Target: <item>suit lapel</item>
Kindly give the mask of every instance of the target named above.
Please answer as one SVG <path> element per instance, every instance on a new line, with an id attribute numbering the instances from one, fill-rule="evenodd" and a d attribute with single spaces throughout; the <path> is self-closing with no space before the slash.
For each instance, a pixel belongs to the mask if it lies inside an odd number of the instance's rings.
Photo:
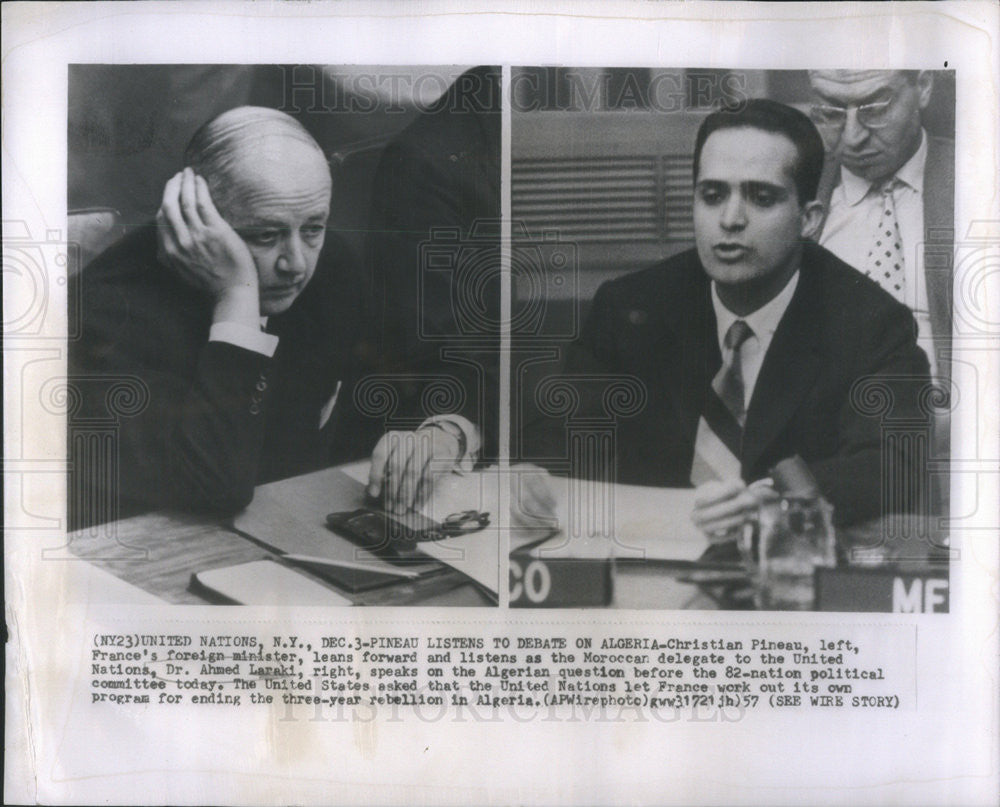
<path id="1" fill-rule="evenodd" d="M 929 136 L 923 195 L 925 244 L 924 268 L 928 303 L 933 335 L 938 339 L 950 344 L 951 330 L 951 308 L 953 271 L 954 213 L 954 151 L 948 142 Z"/>
<path id="2" fill-rule="evenodd" d="M 840 180 L 840 161 L 828 153 L 825 162 L 817 192 L 817 200 L 823 204 L 823 220 L 819 232 L 824 229 L 830 212 L 831 199 L 834 191 Z"/>
<path id="3" fill-rule="evenodd" d="M 753 469 L 764 453 L 792 417 L 805 395 L 812 386 L 821 366 L 817 326 L 822 290 L 819 286 L 818 273 L 810 271 L 809 261 L 812 250 L 807 247 L 803 254 L 803 266 L 795 293 L 774 335 L 757 380 L 747 414 L 741 462 L 744 475 L 753 474 Z"/>

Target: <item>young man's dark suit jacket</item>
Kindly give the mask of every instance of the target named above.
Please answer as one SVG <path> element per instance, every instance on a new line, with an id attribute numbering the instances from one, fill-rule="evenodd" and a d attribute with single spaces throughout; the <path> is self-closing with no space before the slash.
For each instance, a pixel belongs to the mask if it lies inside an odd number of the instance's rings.
<path id="1" fill-rule="evenodd" d="M 134 231 L 89 264 L 73 283 L 79 285 L 82 337 L 70 345 L 70 379 L 79 391 L 79 407 L 70 414 L 71 443 L 70 516 L 74 527 L 162 507 L 223 513 L 236 511 L 251 501 L 254 485 L 363 456 L 375 446 L 377 424 L 367 423 L 353 410 L 352 387 L 365 362 L 367 309 L 362 284 L 344 260 L 336 242 L 328 237 L 313 279 L 287 312 L 270 318 L 266 329 L 280 340 L 273 358 L 224 342 L 208 342 L 213 301 L 182 282 L 156 258 L 156 231 L 151 225 Z M 119 471 L 115 476 L 71 433 L 103 421 L 113 423 Z M 342 384 L 330 419 L 320 430 L 320 411 L 336 391 L 338 380 Z M 106 503 L 117 495 L 117 515 Z"/>
<path id="2" fill-rule="evenodd" d="M 879 516 L 884 463 L 891 475 L 900 473 L 916 460 L 903 451 L 882 453 L 880 407 L 887 397 L 893 398 L 886 417 L 911 419 L 911 425 L 927 420 L 919 405 L 919 394 L 928 381 L 927 359 L 915 343 L 913 319 L 908 309 L 823 248 L 808 241 L 804 249 L 798 286 L 768 349 L 748 410 L 741 458 L 744 481 L 765 477 L 778 460 L 797 454 L 807 462 L 843 525 Z M 722 366 L 709 281 L 693 249 L 653 267 L 601 285 L 580 338 L 569 351 L 565 372 L 579 387 L 581 402 L 576 415 L 582 419 L 601 414 L 602 374 L 629 374 L 645 385 L 646 402 L 640 413 L 617 421 L 617 479 L 621 482 L 662 486 L 688 486 L 698 423 L 710 381 Z M 549 456 L 566 457 L 565 428 L 550 423 L 543 440 Z M 916 502 L 904 497 L 893 509 L 915 508 Z M 872 381 L 852 394 L 855 383 L 868 376 Z"/>

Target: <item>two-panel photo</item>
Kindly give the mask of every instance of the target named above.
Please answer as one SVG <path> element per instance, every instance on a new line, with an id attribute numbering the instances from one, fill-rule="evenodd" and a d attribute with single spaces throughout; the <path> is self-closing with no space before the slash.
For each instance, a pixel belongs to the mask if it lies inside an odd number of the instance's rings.
<path id="1" fill-rule="evenodd" d="M 955 131 L 955 71 L 674 69 L 580 67 L 77 64 L 68 73 L 69 366 L 67 387 L 69 556 L 83 559 L 154 602 L 192 604 L 934 612 L 949 611 L 949 482 Z"/>

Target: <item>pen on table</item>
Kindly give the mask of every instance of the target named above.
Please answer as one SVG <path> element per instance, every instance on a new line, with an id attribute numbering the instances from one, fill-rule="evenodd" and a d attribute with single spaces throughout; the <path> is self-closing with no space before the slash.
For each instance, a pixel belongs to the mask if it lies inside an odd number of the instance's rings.
<path id="1" fill-rule="evenodd" d="M 313 556 L 294 554 L 285 554 L 278 557 L 288 562 L 308 565 L 327 566 L 395 576 L 406 578 L 414 578 L 419 577 L 419 572 L 413 570 L 391 567 L 387 565 L 337 560 Z"/>

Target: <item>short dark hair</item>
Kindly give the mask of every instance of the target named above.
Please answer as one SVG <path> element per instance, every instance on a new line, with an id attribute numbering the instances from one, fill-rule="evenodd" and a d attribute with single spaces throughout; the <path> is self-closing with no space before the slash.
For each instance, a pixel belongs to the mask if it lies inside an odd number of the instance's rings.
<path id="1" fill-rule="evenodd" d="M 824 163 L 824 144 L 816 127 L 806 115 L 794 108 L 769 99 L 751 99 L 734 110 L 720 110 L 712 113 L 706 117 L 699 128 L 695 142 L 693 161 L 693 176 L 696 183 L 700 168 L 700 158 L 705 142 L 712 133 L 723 129 L 736 128 L 753 128 L 782 135 L 792 142 L 798 152 L 793 174 L 800 205 L 816 198 Z"/>

